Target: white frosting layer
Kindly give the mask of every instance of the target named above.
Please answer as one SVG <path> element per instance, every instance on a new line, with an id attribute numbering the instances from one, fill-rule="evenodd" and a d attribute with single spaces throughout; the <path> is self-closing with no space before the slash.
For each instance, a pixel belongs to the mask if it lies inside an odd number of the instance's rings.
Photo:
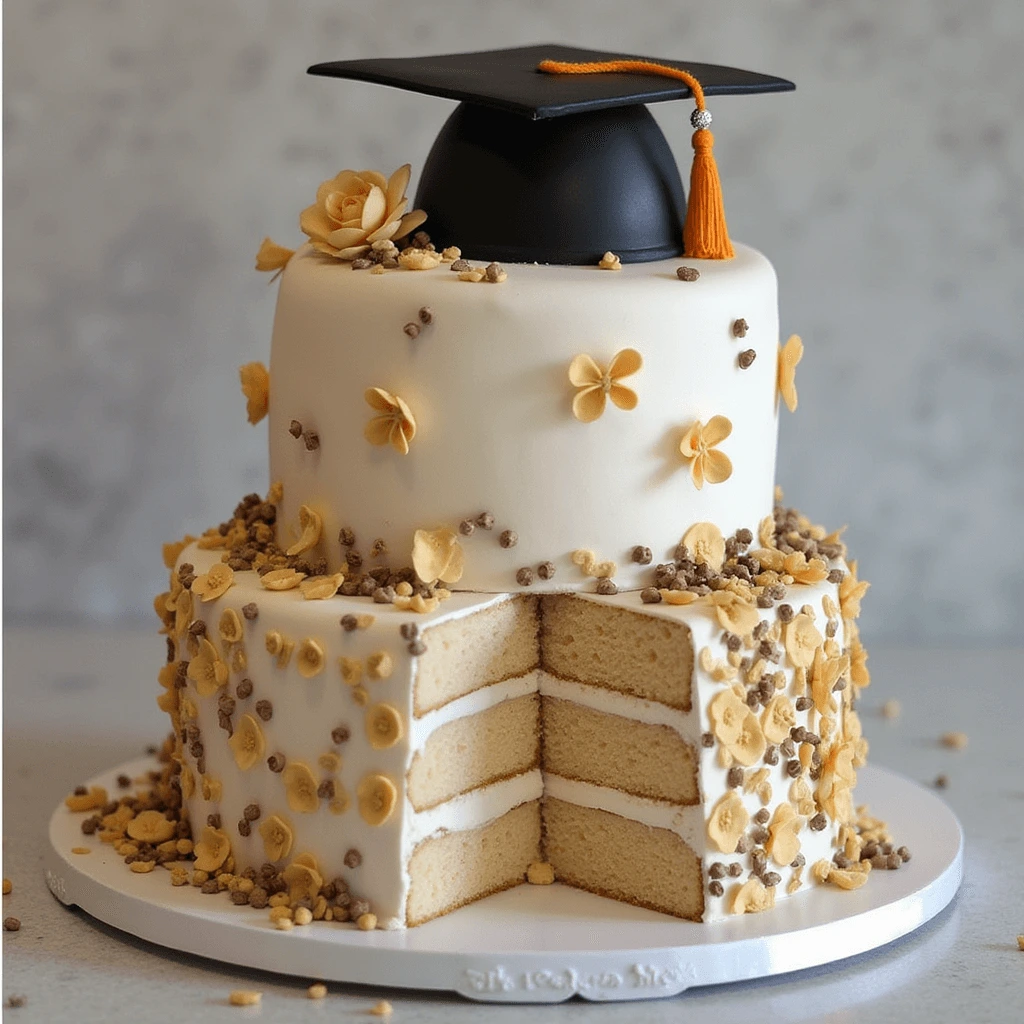
<path id="1" fill-rule="evenodd" d="M 444 265 L 428 272 L 392 271 L 378 276 L 301 249 L 284 272 L 276 313 L 271 358 L 270 479 L 284 483 L 281 536 L 297 528 L 299 505 L 311 505 L 323 516 L 326 557 L 337 567 L 343 555 L 335 539 L 341 526 L 352 527 L 364 557 L 374 539 L 384 538 L 394 564 L 408 564 L 415 529 L 455 525 L 485 509 L 495 515 L 495 529 L 462 539 L 467 559 L 460 589 L 500 593 L 517 589 L 516 570 L 551 560 L 558 570 L 550 581 L 536 580 L 534 591 L 593 587 L 569 558 L 582 547 L 618 564 L 617 580 L 623 587 L 639 587 L 643 570 L 628 558 L 633 545 L 646 545 L 663 561 L 694 522 L 714 521 L 726 535 L 741 527 L 753 529 L 771 511 L 777 427 L 776 372 L 778 332 L 775 273 L 762 254 L 739 244 L 731 261 L 685 261 L 701 269 L 698 282 L 679 282 L 676 260 L 624 266 L 618 273 L 588 267 L 509 265 L 505 284 L 466 283 Z M 587 424 L 574 419 L 568 365 L 581 352 L 606 365 L 623 348 L 636 348 L 645 360 L 642 371 L 622 381 L 638 394 L 638 407 L 628 412 L 608 403 L 602 418 Z M 719 447 L 733 462 L 733 475 L 724 483 L 696 488 L 678 448 L 682 434 L 697 418 L 705 423 L 714 415 L 728 416 L 734 430 Z M 367 443 L 362 433 L 373 412 L 362 397 L 368 387 L 382 387 L 407 401 L 419 427 L 408 455 Z M 424 305 L 433 309 L 433 323 L 412 340 L 402 331 Z M 319 434 L 320 448 L 311 452 L 288 429 L 293 419 Z M 519 534 L 517 547 L 502 549 L 497 536 L 507 528 Z M 739 370 L 736 355 L 747 348 L 758 354 L 750 369 Z M 750 325 L 746 338 L 735 338 L 731 326 L 741 317 Z"/>
<path id="2" fill-rule="evenodd" d="M 558 678 L 541 671 L 486 686 L 416 720 L 412 714 L 415 663 L 398 628 L 415 620 L 428 647 L 431 627 L 487 608 L 501 597 L 457 593 L 433 614 L 418 616 L 356 597 L 305 602 L 298 591 L 273 592 L 262 589 L 254 572 L 240 572 L 226 595 L 205 604 L 196 601 L 193 617 L 205 620 L 210 638 L 232 663 L 216 633 L 222 612 L 256 602 L 259 618 L 244 621 L 245 668 L 232 670 L 227 686 L 211 697 L 200 697 L 191 681 L 184 692 L 196 707 L 208 778 L 222 787 L 216 799 L 204 799 L 201 784 L 185 802 L 198 835 L 209 814 L 219 814 L 240 867 L 259 866 L 267 859 L 258 825 L 273 813 L 287 821 L 295 837 L 287 861 L 302 853 L 313 853 L 327 878 L 344 875 L 355 894 L 369 898 L 379 919 L 404 918 L 409 881 L 406 864 L 417 843 L 440 832 L 475 828 L 544 793 L 677 832 L 702 859 L 706 876 L 711 863 L 740 863 L 744 872 L 738 880 L 727 879 L 725 897 L 706 896 L 705 921 L 727 916 L 729 887 L 748 877 L 749 857 L 719 853 L 707 840 L 705 823 L 716 802 L 729 790 L 717 747 L 703 748 L 700 735 L 712 728 L 707 706 L 725 686 L 700 667 L 700 650 L 709 646 L 716 660 L 725 657 L 721 628 L 709 606 L 642 605 L 636 592 L 607 597 L 581 593 L 574 599 L 600 602 L 687 624 L 695 653 L 691 712 Z M 533 692 L 560 697 L 604 712 L 675 729 L 698 752 L 701 805 L 681 807 L 532 771 L 461 795 L 427 811 L 416 814 L 405 797 L 405 777 L 416 752 L 439 726 Z M 331 777 L 352 802 L 342 814 L 331 813 L 326 799 L 313 814 L 290 809 L 283 777 L 270 771 L 265 758 L 275 752 L 308 765 L 318 779 Z M 257 717 L 266 745 L 264 754 L 250 770 L 239 770 L 217 717 L 218 697 L 234 694 L 243 676 L 253 680 L 253 695 L 237 701 L 232 719 L 236 729 L 243 713 Z M 393 814 L 381 825 L 368 825 L 355 806 L 360 780 L 377 773 L 388 776 L 399 793 Z M 310 680 L 299 673 L 295 653 L 284 668 L 266 651 L 266 632 L 275 630 L 298 646 L 307 638 L 315 640 L 325 652 L 325 668 Z M 361 707 L 339 673 L 339 658 L 367 659 L 381 650 L 389 653 L 395 667 L 388 679 L 363 678 L 370 707 Z M 403 736 L 386 750 L 373 749 L 365 729 L 367 710 L 380 701 L 392 705 L 403 719 Z M 773 792 L 765 804 L 756 793 L 737 790 L 751 818 L 763 805 L 770 814 L 789 797 L 791 783 L 782 757 L 776 766 L 763 765 Z M 810 604 L 821 632 L 825 631 L 824 596 L 836 601 L 836 585 L 792 586 L 786 600 L 797 610 Z M 806 884 L 814 860 L 830 857 L 837 830 L 832 820 L 822 832 L 800 831 Z M 220 555 L 191 545 L 180 556 L 202 574 Z M 262 815 L 246 838 L 236 828 L 245 806 L 258 803 Z M 375 616 L 371 625 L 349 632 L 339 626 L 340 617 L 349 614 Z M 782 877 L 775 898 L 782 899 L 794 869 L 769 863 Z M 332 751 L 342 754 L 336 771 L 318 767 L 319 756 Z M 813 731 L 820 725 L 814 710 L 797 713 L 797 723 Z M 271 721 L 259 721 L 254 708 L 258 700 L 272 701 Z M 350 740 L 334 745 L 330 731 L 339 724 L 350 726 Z M 342 863 L 349 848 L 361 852 L 362 865 L 351 870 Z M 793 669 L 783 660 L 787 693 L 793 695 Z M 194 773 L 198 762 L 185 746 L 183 762 Z M 762 614 L 774 623 L 775 609 Z M 844 643 L 841 623 L 835 640 Z"/>

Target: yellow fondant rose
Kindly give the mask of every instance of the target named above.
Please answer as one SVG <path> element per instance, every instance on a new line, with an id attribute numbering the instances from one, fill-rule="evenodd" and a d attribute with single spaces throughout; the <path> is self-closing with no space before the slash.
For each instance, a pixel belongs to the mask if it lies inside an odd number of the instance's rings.
<path id="1" fill-rule="evenodd" d="M 314 248 L 323 253 L 344 260 L 352 260 L 364 254 L 374 242 L 405 236 L 426 221 L 426 215 L 421 209 L 405 213 L 408 203 L 405 192 L 410 176 L 410 165 L 405 164 L 386 179 L 380 172 L 343 170 L 335 178 L 322 183 L 317 192 L 316 202 L 301 212 L 300 227 L 309 237 Z"/>

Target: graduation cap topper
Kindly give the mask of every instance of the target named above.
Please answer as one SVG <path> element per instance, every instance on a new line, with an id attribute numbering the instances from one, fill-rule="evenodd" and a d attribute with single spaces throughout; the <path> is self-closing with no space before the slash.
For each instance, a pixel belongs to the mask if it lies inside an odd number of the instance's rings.
<path id="1" fill-rule="evenodd" d="M 610 248 L 626 263 L 657 260 L 685 253 L 696 258 L 730 258 L 732 253 L 725 222 L 704 96 L 782 91 L 795 87 L 783 79 L 720 66 L 649 60 L 553 45 L 418 58 L 360 60 L 314 65 L 309 73 L 374 82 L 461 101 L 440 132 L 424 166 L 415 204 L 428 212 L 427 227 L 436 245 L 458 245 L 469 259 L 592 265 Z M 667 142 L 644 104 L 693 96 L 694 158 L 687 206 L 679 173 Z"/>

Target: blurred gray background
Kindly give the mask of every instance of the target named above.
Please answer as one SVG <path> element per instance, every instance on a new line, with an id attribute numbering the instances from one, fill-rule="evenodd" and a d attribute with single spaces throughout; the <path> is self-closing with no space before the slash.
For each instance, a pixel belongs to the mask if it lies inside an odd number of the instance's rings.
<path id="1" fill-rule="evenodd" d="M 265 488 L 265 425 L 248 427 L 236 378 L 240 362 L 267 358 L 276 290 L 251 268 L 261 237 L 298 244 L 297 216 L 321 181 L 343 167 L 419 167 L 453 103 L 368 85 L 307 78 L 304 67 L 319 60 L 445 52 L 549 41 L 748 67 L 795 79 L 796 94 L 715 100 L 717 150 L 732 235 L 767 252 L 779 274 L 783 335 L 800 332 L 808 349 L 798 375 L 800 409 L 782 418 L 778 478 L 790 501 L 829 526 L 849 523 L 847 538 L 873 586 L 861 625 L 869 641 L 1021 642 L 1024 551 L 1018 533 L 1024 507 L 1024 127 L 1024 7 L 1016 0 L 713 0 L 506 0 L 424 0 L 418 3 L 230 0 L 22 0 L 5 4 L 5 154 L 4 595 L 8 620 L 150 620 L 152 596 L 166 583 L 159 544 L 223 519 L 244 491 Z M 652 107 L 685 169 L 689 159 L 688 106 Z"/>

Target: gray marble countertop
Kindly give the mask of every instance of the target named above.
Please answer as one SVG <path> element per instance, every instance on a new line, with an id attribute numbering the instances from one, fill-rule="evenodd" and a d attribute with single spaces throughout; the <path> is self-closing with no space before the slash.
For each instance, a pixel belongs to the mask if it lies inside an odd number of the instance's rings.
<path id="1" fill-rule="evenodd" d="M 3 997 L 26 996 L 24 1007 L 4 1011 L 11 1021 L 236 1021 L 247 1018 L 290 1022 L 373 1019 L 366 1012 L 384 996 L 394 1005 L 393 1024 L 494 1019 L 504 1021 L 659 1021 L 770 1022 L 875 1020 L 988 1022 L 1018 1020 L 1024 1001 L 1024 957 L 1015 940 L 1024 930 L 1024 891 L 1019 864 L 1024 828 L 1024 695 L 1021 651 L 875 650 L 872 659 L 874 681 L 861 706 L 873 760 L 926 783 L 947 775 L 946 796 L 967 834 L 965 882 L 953 904 L 920 931 L 878 951 L 822 968 L 755 982 L 695 989 L 668 1000 L 646 1003 L 490 1007 L 439 995 L 331 985 L 327 1000 L 313 1002 L 304 993 L 312 980 L 264 974 L 171 952 L 115 931 L 56 901 L 45 887 L 41 867 L 48 819 L 55 805 L 82 779 L 141 753 L 165 734 L 165 721 L 155 705 L 156 671 L 164 655 L 162 640 L 149 632 L 7 630 L 4 647 L 4 876 L 13 880 L 13 893 L 3 897 L 4 914 L 21 918 L 21 930 L 3 935 Z M 227 1005 L 228 992 L 238 987 L 263 991 L 260 1009 L 240 1009 Z M 943 748 L 938 737 L 948 730 L 963 730 L 971 741 L 963 752 Z M 902 717 L 886 721 L 878 710 L 887 698 L 901 701 Z"/>

